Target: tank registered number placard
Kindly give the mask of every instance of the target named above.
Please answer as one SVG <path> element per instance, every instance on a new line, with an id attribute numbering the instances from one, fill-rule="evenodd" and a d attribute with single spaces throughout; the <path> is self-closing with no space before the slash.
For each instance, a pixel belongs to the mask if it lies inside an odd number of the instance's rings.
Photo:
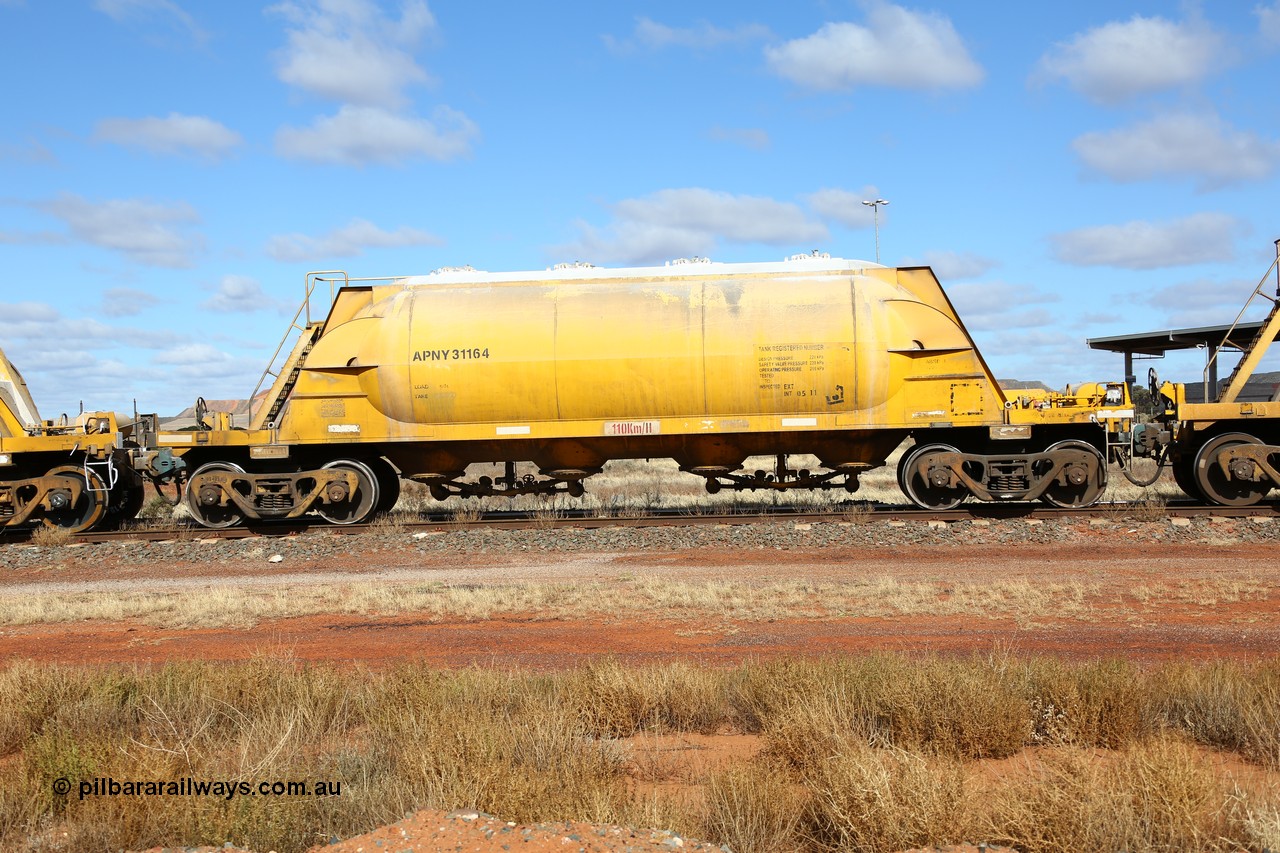
<path id="1" fill-rule="evenodd" d="M 827 369 L 826 343 L 780 343 L 765 345 L 756 345 L 756 352 L 760 391 L 779 394 L 783 397 L 807 397 L 818 395 L 816 381 L 824 377 Z"/>

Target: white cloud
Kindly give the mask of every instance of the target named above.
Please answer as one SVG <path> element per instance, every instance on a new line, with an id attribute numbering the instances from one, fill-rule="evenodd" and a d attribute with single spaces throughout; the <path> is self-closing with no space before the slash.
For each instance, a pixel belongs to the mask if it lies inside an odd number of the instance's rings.
<path id="1" fill-rule="evenodd" d="M 37 139 L 29 136 L 22 144 L 0 144 L 0 160 L 7 160 L 34 165 L 49 165 L 58 163 L 57 158 L 50 149 Z M 0 0 L 1 5 L 4 0 Z"/>
<path id="2" fill-rule="evenodd" d="M 393 248 L 415 246 L 438 246 L 444 244 L 444 239 L 423 230 L 403 226 L 393 231 L 386 231 L 364 219 L 354 219 L 346 225 L 319 237 L 297 233 L 274 236 L 269 242 L 267 251 L 273 258 L 283 261 L 299 261 L 311 259 L 360 256 L 366 248 Z"/>
<path id="3" fill-rule="evenodd" d="M 8 244 L 13 245 L 43 245 L 67 243 L 69 239 L 65 235 L 51 232 L 18 232 L 0 231 L 0 245 Z"/>
<path id="4" fill-rule="evenodd" d="M 708 130 L 708 137 L 714 141 L 732 143 L 756 150 L 768 150 L 771 146 L 771 140 L 767 131 L 759 128 L 727 128 L 716 126 Z"/>
<path id="5" fill-rule="evenodd" d="M 54 322 L 58 320 L 60 315 L 56 309 L 46 303 L 26 302 L 19 303 L 0 303 L 0 321 L 11 331 L 18 324 L 33 323 Z"/>
<path id="6" fill-rule="evenodd" d="M 94 9 L 107 15 L 118 22 L 125 22 L 130 20 L 145 21 L 157 21 L 171 25 L 186 31 L 194 39 L 199 42 L 205 41 L 209 36 L 197 23 L 195 19 L 180 6 L 171 0 L 94 0 Z"/>
<path id="7" fill-rule="evenodd" d="M 1273 44 L 1280 45 L 1280 2 L 1274 2 L 1269 6 L 1259 6 L 1254 9 L 1259 21 L 1259 30 L 1264 39 Z"/>
<path id="8" fill-rule="evenodd" d="M 431 81 L 428 74 L 417 63 L 412 53 L 425 34 L 435 31 L 436 23 L 424 0 L 403 0 L 400 19 L 392 20 L 371 0 L 288 0 L 269 9 L 289 20 L 288 46 L 281 52 L 278 73 L 282 81 L 305 91 L 342 103 L 336 114 L 317 117 L 309 127 L 281 127 L 276 133 L 275 150 L 282 157 L 357 167 L 372 163 L 397 165 L 419 157 L 444 161 L 467 155 L 479 135 L 477 126 L 464 113 L 442 105 L 437 107 L 429 120 L 412 114 L 404 89 Z"/>
<path id="9" fill-rule="evenodd" d="M 926 251 L 920 259 L 906 258 L 901 262 L 903 266 L 924 265 L 931 267 L 949 293 L 952 287 L 947 282 L 980 277 L 999 265 L 998 261 L 967 252 L 941 251 Z"/>
<path id="10" fill-rule="evenodd" d="M 158 352 L 152 360 L 169 383 L 192 389 L 195 394 L 211 396 L 221 389 L 229 389 L 231 393 L 247 395 L 253 381 L 261 375 L 263 364 L 256 358 L 234 355 L 209 344 L 188 342 Z"/>
<path id="11" fill-rule="evenodd" d="M 378 6 L 366 0 L 320 0 L 316 2 L 285 2 L 271 8 L 294 24 L 288 31 L 288 43 L 279 56 L 278 75 L 282 81 L 322 97 L 349 104 L 395 108 L 407 102 L 402 89 L 430 81 L 411 53 L 425 34 L 433 30 L 436 22 L 424 1 L 410 0 L 404 3 L 399 21 L 390 19 Z"/>
<path id="12" fill-rule="evenodd" d="M 1136 221 L 1123 224 L 1088 227 L 1049 236 L 1054 254 L 1061 262 L 1079 266 L 1111 266 L 1132 269 L 1154 269 L 1228 260 L 1234 256 L 1234 235 L 1239 226 L 1234 217 L 1217 213 L 1202 213 L 1163 223 Z"/>
<path id="13" fill-rule="evenodd" d="M 899 6 L 878 2 L 869 6 L 866 25 L 844 22 L 826 23 L 813 35 L 765 49 L 766 61 L 775 73 L 800 85 L 820 90 L 844 90 L 863 85 L 932 90 L 973 87 L 982 82 L 985 72 L 971 57 L 949 19 L 936 13 L 910 11 Z"/>
<path id="14" fill-rule="evenodd" d="M 112 288 L 104 292 L 99 310 L 104 316 L 115 317 L 133 316 L 161 302 L 158 298 L 147 292 L 130 288 Z"/>
<path id="15" fill-rule="evenodd" d="M 625 51 L 638 46 L 654 50 L 660 50 L 672 46 L 698 50 L 712 49 L 729 44 L 737 44 L 769 38 L 771 34 L 767 27 L 757 24 L 745 24 L 730 28 L 719 27 L 703 20 L 691 27 L 672 27 L 642 16 L 637 18 L 632 37 L 626 40 L 618 40 L 611 36 L 604 36 L 605 44 L 614 50 Z"/>
<path id="16" fill-rule="evenodd" d="M 1280 166 L 1280 143 L 1264 139 L 1255 134 L 1235 130 L 1213 115 L 1178 114 L 1165 116 L 1115 131 L 1088 133 L 1076 139 L 1072 145 L 1086 165 L 1117 181 L 1130 182 L 1168 175 L 1197 177 L 1202 188 L 1213 188 L 1237 181 L 1264 180 Z"/>
<path id="17" fill-rule="evenodd" d="M 148 117 L 139 119 L 111 118 L 100 121 L 95 127 L 94 139 L 130 147 L 135 147 L 159 154 L 178 154 L 190 152 L 212 160 L 224 157 L 243 142 L 241 135 L 208 117 L 170 113 L 166 118 Z"/>
<path id="18" fill-rule="evenodd" d="M 40 363 L 45 363 L 51 354 L 68 351 L 73 345 L 82 348 L 89 345 L 158 348 L 172 345 L 182 338 L 178 333 L 164 329 L 150 330 L 113 326 L 92 318 L 65 317 L 51 305 L 35 302 L 0 303 L 0 340 L 21 342 L 23 352 L 37 355 Z"/>
<path id="19" fill-rule="evenodd" d="M 444 161 L 467 155 L 479 133 L 476 125 L 463 114 L 446 107 L 438 107 L 430 121 L 377 108 L 346 105 L 334 116 L 321 117 L 309 128 L 283 127 L 276 135 L 276 151 L 284 157 L 327 163 L 360 166 L 370 163 L 397 165 L 416 157 Z"/>
<path id="20" fill-rule="evenodd" d="M 167 350 L 189 341 L 191 335 L 164 328 L 137 328 L 113 325 L 92 317 L 69 317 L 44 302 L 0 303 L 0 341 L 4 342 L 6 352 L 23 373 L 44 416 L 55 417 L 61 412 L 75 412 L 82 401 L 87 409 L 130 409 L 134 399 L 140 399 L 144 412 L 157 398 L 171 396 L 175 387 L 191 387 L 191 383 L 175 383 L 172 372 L 105 357 L 104 350 Z M 85 306 L 85 310 L 94 311 L 94 306 Z"/>
<path id="21" fill-rule="evenodd" d="M 613 205 L 614 220 L 602 230 L 580 222 L 580 240 L 552 249 L 561 258 L 588 260 L 593 262 L 656 263 L 678 257 L 711 255 L 719 243 L 762 243 L 772 245 L 805 244 L 827 240 L 829 233 L 824 225 L 809 218 L 798 205 L 763 197 L 738 195 L 701 188 L 664 189 L 642 198 L 624 200 Z"/>
<path id="22" fill-rule="evenodd" d="M 824 188 L 804 197 L 811 209 L 824 220 L 838 222 L 850 228 L 872 228 L 875 221 L 875 212 L 872 207 L 861 203 L 865 200 L 876 200 L 880 194 L 874 186 L 867 185 L 858 193 L 836 188 Z M 885 220 L 887 216 L 887 209 L 880 211 L 880 220 Z"/>
<path id="23" fill-rule="evenodd" d="M 183 226 L 199 222 L 200 218 L 194 209 L 185 203 L 165 204 L 136 199 L 118 199 L 95 203 L 71 193 L 64 193 L 55 199 L 38 204 L 38 208 L 62 220 L 75 238 L 99 247 L 120 252 L 134 262 L 150 266 L 183 268 L 192 266 L 192 255 L 204 245 L 200 236 L 183 233 Z"/>
<path id="24" fill-rule="evenodd" d="M 979 283 L 967 282 L 945 285 L 945 290 L 969 331 L 1003 331 L 1040 328 L 1061 324 L 1061 312 L 1045 306 L 1060 301 L 1060 295 L 1042 292 L 1033 287 L 1001 281 Z"/>
<path id="25" fill-rule="evenodd" d="M 1240 310 L 1256 286 L 1256 281 L 1239 279 L 1225 282 L 1206 278 L 1201 278 L 1167 286 L 1156 290 L 1149 290 L 1129 297 L 1126 301 L 1150 306 L 1159 310 L 1168 326 L 1172 328 L 1196 327 L 1230 322 Z M 1256 299 L 1249 314 L 1245 316 L 1246 321 L 1260 319 L 1269 304 Z"/>
<path id="26" fill-rule="evenodd" d="M 262 310 L 280 310 L 286 307 L 284 303 L 266 294 L 259 283 L 253 278 L 237 275 L 226 275 L 220 282 L 214 296 L 202 303 L 200 308 L 220 313 L 250 313 Z"/>
<path id="27" fill-rule="evenodd" d="M 171 365 L 198 365 L 229 360 L 229 355 L 206 343 L 185 343 L 164 350 L 156 354 L 153 359 L 155 363 Z"/>
<path id="28" fill-rule="evenodd" d="M 1117 103 L 1139 95 L 1195 83 L 1213 71 L 1226 53 L 1223 37 L 1206 24 L 1199 21 L 1176 23 L 1160 17 L 1147 18 L 1137 15 L 1125 22 L 1110 22 L 1077 35 L 1070 41 L 1057 45 L 1040 60 L 1037 75 L 1063 79 L 1073 88 L 1095 101 L 1108 104 Z"/>
<path id="29" fill-rule="evenodd" d="M 1059 317 L 1054 322 L 1041 326 L 979 330 L 972 335 L 988 364 L 998 378 L 1044 382 L 1051 387 L 1060 389 L 1069 384 L 1075 386 L 1084 381 L 1115 380 L 1121 372 L 1117 355 L 1087 349 L 1082 342 L 1085 333 L 1078 329 L 1067 330 Z"/>

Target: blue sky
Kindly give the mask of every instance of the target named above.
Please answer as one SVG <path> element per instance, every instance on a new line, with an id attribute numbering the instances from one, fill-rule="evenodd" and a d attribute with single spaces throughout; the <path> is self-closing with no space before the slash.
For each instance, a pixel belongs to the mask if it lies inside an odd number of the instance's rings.
<path id="1" fill-rule="evenodd" d="M 45 417 L 87 407 L 176 411 L 196 397 L 246 397 L 297 307 L 306 270 L 344 269 L 354 276 L 419 274 L 445 265 L 516 271 L 577 259 L 617 267 L 701 254 L 721 261 L 766 261 L 817 248 L 847 258 L 875 258 L 869 198 L 881 197 L 881 260 L 888 264 L 932 263 L 997 375 L 1062 384 L 1120 376 L 1119 357 L 1087 350 L 1085 337 L 1229 321 L 1274 256 L 1280 164 L 1280 2 L 1023 4 L 962 2 L 628 3 L 483 4 L 385 0 L 291 0 L 263 5 L 162 0 L 0 0 L 0 59 L 6 120 L 0 132 L 0 344 L 24 373 Z M 1198 379 L 1200 355 L 1155 362 L 1166 376 Z"/>

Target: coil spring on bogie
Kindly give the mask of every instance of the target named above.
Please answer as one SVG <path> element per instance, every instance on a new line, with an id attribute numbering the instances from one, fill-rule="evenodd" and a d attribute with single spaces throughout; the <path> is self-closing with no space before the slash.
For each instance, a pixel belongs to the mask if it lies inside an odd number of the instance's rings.
<path id="1" fill-rule="evenodd" d="M 293 498 L 286 492 L 262 494 L 256 502 L 258 507 L 262 510 L 270 511 L 277 510 L 287 510 L 293 505 Z"/>
<path id="2" fill-rule="evenodd" d="M 1029 488 L 1029 481 L 1027 477 L 1019 475 L 1004 475 L 990 478 L 988 485 L 989 489 L 994 492 L 999 492 L 1020 491 Z"/>

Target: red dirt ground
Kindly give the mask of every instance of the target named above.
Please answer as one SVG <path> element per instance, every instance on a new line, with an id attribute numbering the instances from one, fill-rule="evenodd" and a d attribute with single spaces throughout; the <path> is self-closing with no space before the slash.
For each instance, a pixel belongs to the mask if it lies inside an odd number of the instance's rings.
<path id="1" fill-rule="evenodd" d="M 134 621 L 16 625 L 0 628 L 0 660 L 26 659 L 74 664 L 153 663 L 182 659 L 237 661 L 268 651 L 282 651 L 307 661 L 357 662 L 374 666 L 417 660 L 441 667 L 484 665 L 546 669 L 573 666 L 594 655 L 641 663 L 683 659 L 728 666 L 747 658 L 820 655 L 877 650 L 962 654 L 994 648 L 1077 659 L 1120 656 L 1137 661 L 1262 657 L 1280 652 L 1280 578 L 1272 545 L 1199 546 L 1177 549 L 1103 540 L 1089 545 L 930 546 L 884 549 L 803 549 L 769 552 L 732 550 L 625 554 L 535 554 L 452 557 L 442 561 L 405 550 L 300 563 L 267 564 L 260 558 L 212 564 L 97 564 L 6 571 L 0 579 L 0 595 L 52 590 L 110 595 L 98 585 L 107 578 L 117 590 L 190 589 L 246 583 L 295 586 L 317 583 L 424 580 L 461 584 L 620 583 L 637 576 L 764 583 L 794 578 L 831 582 L 894 578 L 901 582 L 979 584 L 1015 579 L 1034 585 L 1076 583 L 1089 587 L 1089 618 L 1054 618 L 1051 613 L 1023 619 L 924 614 L 880 617 L 788 618 L 764 621 L 653 610 L 631 614 L 552 617 L 541 613 L 507 614 L 484 620 L 406 613 L 391 615 L 315 615 L 264 621 L 251 628 L 171 628 Z M 1135 589 L 1158 587 L 1179 593 L 1156 604 L 1133 595 Z M 1236 583 L 1250 585 L 1254 593 L 1234 598 L 1222 593 Z"/>

